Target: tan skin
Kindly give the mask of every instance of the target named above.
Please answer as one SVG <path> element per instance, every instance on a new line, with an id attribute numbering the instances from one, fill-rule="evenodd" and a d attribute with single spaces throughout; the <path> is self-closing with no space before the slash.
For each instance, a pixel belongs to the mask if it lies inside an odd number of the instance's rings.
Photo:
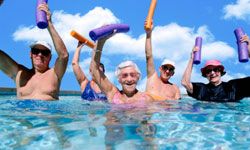
<path id="1" fill-rule="evenodd" d="M 188 92 L 192 94 L 193 92 L 193 86 L 191 82 L 191 75 L 193 66 L 194 52 L 199 50 L 199 48 L 198 47 L 194 47 L 192 50 L 190 59 L 188 63 L 187 67 L 183 75 L 182 80 L 182 84 L 186 89 Z M 206 75 L 207 80 L 208 78 L 209 83 L 210 83 L 216 86 L 220 85 L 222 81 L 221 78 L 221 72 L 215 72 L 213 71 L 207 74 Z M 249 53 L 250 54 L 250 50 L 249 37 L 246 35 L 245 35 L 241 38 L 241 42 L 247 42 L 248 44 L 248 49 Z"/>
<path id="2" fill-rule="evenodd" d="M 48 26 L 47 28 L 50 35 L 54 44 L 55 49 L 58 55 L 55 64 L 53 68 L 49 68 L 49 63 L 51 59 L 51 54 L 48 56 L 44 56 L 40 53 L 38 54 L 34 54 L 30 53 L 30 57 L 32 61 L 33 68 L 29 69 L 24 66 L 17 63 L 12 58 L 2 51 L 0 51 L 0 69 L 7 75 L 14 80 L 16 84 L 17 94 L 17 99 L 31 99 L 50 100 L 54 100 L 58 99 L 58 96 L 61 80 L 66 70 L 67 65 L 68 61 L 68 53 L 66 48 L 62 40 L 55 29 L 52 23 L 51 18 L 51 14 L 49 10 L 48 5 L 44 4 L 40 4 L 37 8 L 46 12 L 48 21 Z M 47 50 L 47 48 L 42 45 L 36 45 L 33 47 L 42 50 Z"/>
<path id="3" fill-rule="evenodd" d="M 136 86 L 140 76 L 133 67 L 128 67 L 124 68 L 121 70 L 121 74 L 119 75 L 118 80 L 122 87 L 122 88 L 121 92 L 115 85 L 111 83 L 104 73 L 99 70 L 101 55 L 103 47 L 107 39 L 111 37 L 112 36 L 110 36 L 98 40 L 96 45 L 93 51 L 92 62 L 91 60 L 91 65 L 93 76 L 93 78 L 107 97 L 109 102 L 113 104 L 113 99 L 115 94 L 119 94 L 119 99 L 121 100 L 123 104 L 128 104 L 135 103 L 139 101 L 144 97 L 145 98 L 145 102 L 151 102 L 152 98 L 144 93 L 137 90 Z M 135 76 L 130 76 L 130 75 L 125 78 L 121 77 L 123 76 L 121 75 L 126 73 L 131 74 L 135 74 Z"/>
<path id="4" fill-rule="evenodd" d="M 152 28 L 148 30 L 145 29 L 146 33 L 146 39 L 145 48 L 147 67 L 147 77 L 146 92 L 156 96 L 160 98 L 154 99 L 158 101 L 167 100 L 177 100 L 181 98 L 180 93 L 180 91 L 177 85 L 169 83 L 169 79 L 175 74 L 172 73 L 168 71 L 170 70 L 163 70 L 161 66 L 159 67 L 160 75 L 159 77 L 158 75 L 155 68 L 154 63 L 152 51 L 151 37 L 152 35 Z M 144 25 L 145 27 L 146 23 L 146 21 Z"/>
<path id="5" fill-rule="evenodd" d="M 94 80 L 88 80 L 86 76 L 82 70 L 79 64 L 79 60 L 80 52 L 82 48 L 85 44 L 80 42 L 79 42 L 75 52 L 74 55 L 72 62 L 73 71 L 80 86 L 81 90 L 81 92 L 85 92 L 84 91 L 88 82 L 90 81 L 90 85 L 93 90 L 97 93 L 101 93 L 101 90 Z M 103 68 L 102 67 L 98 68 L 103 72 Z M 91 74 L 91 69 L 90 72 Z"/>

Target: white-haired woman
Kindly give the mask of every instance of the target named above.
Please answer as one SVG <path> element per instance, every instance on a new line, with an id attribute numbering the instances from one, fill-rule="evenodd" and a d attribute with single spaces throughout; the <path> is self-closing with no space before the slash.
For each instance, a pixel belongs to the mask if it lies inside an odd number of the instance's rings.
<path id="1" fill-rule="evenodd" d="M 106 95 L 110 103 L 119 104 L 144 104 L 153 100 L 150 96 L 143 92 L 138 91 L 138 89 L 136 88 L 138 80 L 140 79 L 141 73 L 139 69 L 135 63 L 131 61 L 125 61 L 119 64 L 117 68 L 115 73 L 122 88 L 122 90 L 119 90 L 115 85 L 110 82 L 104 73 L 99 70 L 100 60 L 101 58 L 101 54 L 104 44 L 109 37 L 104 37 L 106 38 L 99 39 L 94 49 L 91 64 L 92 72 L 92 76 L 101 89 Z"/>

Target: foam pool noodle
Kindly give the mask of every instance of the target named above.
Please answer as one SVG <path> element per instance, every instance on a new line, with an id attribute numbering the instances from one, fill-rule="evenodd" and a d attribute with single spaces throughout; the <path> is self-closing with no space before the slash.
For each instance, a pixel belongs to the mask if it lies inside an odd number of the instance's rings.
<path id="1" fill-rule="evenodd" d="M 84 43 L 91 48 L 94 48 L 94 43 L 89 40 L 78 33 L 76 31 L 72 30 L 70 34 L 79 41 L 83 43 Z"/>
<path id="2" fill-rule="evenodd" d="M 157 0 L 151 0 L 150 9 L 149 7 L 148 15 L 146 21 L 147 19 L 147 22 L 145 26 L 145 29 L 148 30 L 152 28 L 152 20 L 154 13 L 157 2 Z"/>
<path id="3" fill-rule="evenodd" d="M 109 24 L 111 25 L 106 25 L 99 28 L 94 29 L 89 32 L 89 35 L 92 40 L 95 41 L 103 37 L 105 37 L 111 35 L 114 31 L 115 29 L 116 31 L 116 33 L 127 32 L 129 31 L 129 26 L 126 24 Z"/>
<path id="4" fill-rule="evenodd" d="M 247 42 L 240 42 L 241 37 L 244 35 L 245 35 L 245 34 L 242 28 L 238 28 L 234 30 L 234 33 L 236 37 L 237 41 L 238 50 L 238 54 L 239 62 L 248 62 L 249 57 L 248 46 Z"/>
<path id="5" fill-rule="evenodd" d="M 48 0 L 37 0 L 36 13 L 36 23 L 38 27 L 38 28 L 43 29 L 47 28 L 48 25 L 46 12 L 41 10 L 38 10 L 37 8 L 40 4 L 45 3 L 47 4 Z"/>
<path id="6" fill-rule="evenodd" d="M 202 37 L 196 37 L 195 44 L 196 47 L 198 47 L 198 51 L 196 51 L 194 52 L 194 56 L 193 63 L 196 64 L 200 64 L 201 60 L 201 55 L 202 41 Z"/>

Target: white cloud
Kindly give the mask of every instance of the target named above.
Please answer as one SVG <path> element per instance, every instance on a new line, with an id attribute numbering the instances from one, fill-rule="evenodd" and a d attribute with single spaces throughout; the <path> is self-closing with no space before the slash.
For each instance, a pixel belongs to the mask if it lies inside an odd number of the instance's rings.
<path id="1" fill-rule="evenodd" d="M 101 26 L 106 24 L 115 23 L 119 23 L 119 19 L 117 19 L 109 9 L 105 9 L 100 7 L 97 7 L 90 11 L 86 14 L 82 16 L 79 14 L 68 14 L 63 11 L 54 11 L 52 17 L 52 21 L 57 31 L 62 38 L 68 50 L 68 51 L 72 51 L 76 48 L 77 42 L 75 39 L 70 36 L 70 32 L 73 30 L 77 31 L 79 33 L 85 37 L 88 38 L 89 31 L 93 29 Z M 35 26 L 32 26 L 28 27 L 21 27 L 13 34 L 15 42 L 16 41 L 26 41 L 29 43 L 36 40 L 44 40 L 49 42 L 52 43 L 52 41 L 49 35 L 47 30 L 42 30 Z M 89 50 L 89 49 L 85 47 L 84 46 L 83 51 Z"/>
<path id="2" fill-rule="evenodd" d="M 247 20 L 245 19 L 249 20 L 250 18 L 249 19 L 250 11 L 250 0 L 237 0 L 237 2 L 233 4 L 229 4 L 227 5 L 223 8 L 224 14 L 223 18 L 226 19 L 233 18 L 235 17 L 236 19 Z"/>
<path id="3" fill-rule="evenodd" d="M 160 62 L 165 58 L 171 59 L 178 64 L 175 75 L 172 77 L 171 81 L 181 87 L 180 82 L 188 61 L 197 36 L 202 36 L 203 40 L 202 53 L 202 63 L 208 59 L 215 59 L 224 60 L 235 57 L 235 50 L 226 43 L 221 41 L 217 41 L 206 25 L 199 27 L 196 31 L 194 28 L 190 27 L 181 26 L 176 23 L 171 23 L 163 26 L 155 26 L 152 37 L 153 51 L 154 60 L 156 65 L 161 63 Z M 53 21 L 55 27 L 63 39 L 67 48 L 70 53 L 74 52 L 77 44 L 76 40 L 70 36 L 70 31 L 73 29 L 86 37 L 91 29 L 102 26 L 103 24 L 118 23 L 120 22 L 110 10 L 98 7 L 97 7 L 83 15 L 77 14 L 68 14 L 62 11 L 55 11 L 53 14 Z M 114 53 L 122 61 L 125 57 L 132 58 L 134 60 L 145 61 L 145 33 L 143 33 L 135 39 L 130 32 L 126 34 L 121 33 L 116 35 L 108 40 L 104 48 L 105 54 L 102 58 L 102 60 L 106 66 L 114 66 L 115 65 L 110 58 L 113 58 Z M 29 27 L 20 27 L 13 35 L 15 40 L 29 42 L 35 40 L 43 40 L 50 41 L 50 38 L 46 30 L 41 30 L 34 26 Z M 201 77 L 200 72 L 201 65 L 194 66 L 192 77 L 192 81 L 207 81 Z M 106 74 L 110 81 L 117 83 L 114 74 L 114 68 L 106 67 Z M 80 63 L 84 71 L 89 75 L 89 69 L 90 57 Z M 146 81 L 144 74 L 138 86 L 140 89 L 145 89 Z M 88 47 L 84 47 L 82 51 L 84 53 L 91 51 Z M 72 72 L 71 63 L 69 62 L 68 72 Z M 156 66 L 157 69 L 160 66 Z"/>

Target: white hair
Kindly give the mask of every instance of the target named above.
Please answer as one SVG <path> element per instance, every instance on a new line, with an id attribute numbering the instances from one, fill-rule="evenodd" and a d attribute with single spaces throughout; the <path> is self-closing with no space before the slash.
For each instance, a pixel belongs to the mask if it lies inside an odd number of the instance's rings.
<path id="1" fill-rule="evenodd" d="M 115 76 L 118 78 L 121 72 L 121 69 L 128 67 L 133 67 L 140 76 L 141 76 L 141 72 L 136 64 L 132 61 L 123 61 L 125 62 L 121 62 L 117 67 L 115 72 Z"/>

